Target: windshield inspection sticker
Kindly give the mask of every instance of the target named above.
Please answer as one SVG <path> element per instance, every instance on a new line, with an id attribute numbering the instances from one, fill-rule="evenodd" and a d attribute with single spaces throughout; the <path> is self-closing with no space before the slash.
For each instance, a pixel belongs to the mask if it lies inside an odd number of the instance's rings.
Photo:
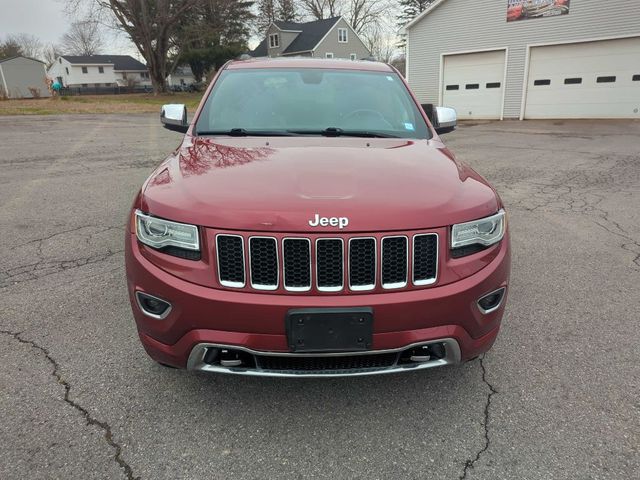
<path id="1" fill-rule="evenodd" d="M 414 131 L 415 129 L 414 125 L 411 123 L 405 123 L 404 125 L 406 130 Z"/>

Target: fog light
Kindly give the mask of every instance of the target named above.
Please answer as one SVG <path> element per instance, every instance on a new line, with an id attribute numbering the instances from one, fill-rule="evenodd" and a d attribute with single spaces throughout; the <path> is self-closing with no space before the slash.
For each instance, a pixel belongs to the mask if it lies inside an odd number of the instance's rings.
<path id="1" fill-rule="evenodd" d="M 148 294 L 138 291 L 136 294 L 136 299 L 141 310 L 148 316 L 157 319 L 163 319 L 167 317 L 171 310 L 171 304 L 166 301 Z"/>
<path id="2" fill-rule="evenodd" d="M 490 293 L 482 297 L 478 301 L 478 306 L 480 310 L 483 314 L 487 314 L 492 312 L 496 310 L 500 307 L 506 288 L 502 286 L 501 288 Z"/>

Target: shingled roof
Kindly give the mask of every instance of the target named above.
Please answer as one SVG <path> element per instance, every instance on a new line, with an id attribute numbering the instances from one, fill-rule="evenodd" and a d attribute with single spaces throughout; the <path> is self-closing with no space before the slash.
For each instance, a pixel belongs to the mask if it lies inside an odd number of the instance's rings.
<path id="1" fill-rule="evenodd" d="M 82 56 L 62 55 L 63 58 L 73 64 L 83 65 L 98 64 L 113 64 L 116 71 L 147 71 L 147 66 L 128 55 L 98 55 Z"/>
<path id="2" fill-rule="evenodd" d="M 325 36 L 335 25 L 339 21 L 341 17 L 331 17 L 333 18 L 319 20 L 305 23 L 286 22 L 278 21 L 274 22 L 276 26 L 282 30 L 299 31 L 300 33 L 282 53 L 283 55 L 310 51 L 317 47 L 320 42 Z M 267 41 L 266 37 L 250 54 L 255 57 L 268 56 Z"/>

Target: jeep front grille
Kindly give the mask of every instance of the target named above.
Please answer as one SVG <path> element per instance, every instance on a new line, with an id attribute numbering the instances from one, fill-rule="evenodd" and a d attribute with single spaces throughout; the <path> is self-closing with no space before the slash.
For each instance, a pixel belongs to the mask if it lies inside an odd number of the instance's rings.
<path id="1" fill-rule="evenodd" d="M 404 288 L 410 286 L 425 286 L 436 282 L 438 270 L 438 235 L 434 233 L 421 233 L 413 236 L 398 235 L 378 237 L 370 236 L 305 238 L 301 237 L 245 236 L 234 234 L 217 234 L 216 239 L 216 256 L 219 282 L 222 286 L 232 288 L 248 288 L 265 291 L 281 289 L 292 292 L 306 292 L 315 288 L 318 292 L 338 292 L 346 290 L 357 292 Z"/>

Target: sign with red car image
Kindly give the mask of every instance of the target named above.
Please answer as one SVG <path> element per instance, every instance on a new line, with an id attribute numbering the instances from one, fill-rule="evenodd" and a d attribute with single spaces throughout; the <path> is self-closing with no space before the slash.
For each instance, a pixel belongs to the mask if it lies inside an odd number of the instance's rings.
<path id="1" fill-rule="evenodd" d="M 536 18 L 548 17 L 568 14 L 570 7 L 570 0 L 508 0 L 507 17 L 507 22 Z"/>

